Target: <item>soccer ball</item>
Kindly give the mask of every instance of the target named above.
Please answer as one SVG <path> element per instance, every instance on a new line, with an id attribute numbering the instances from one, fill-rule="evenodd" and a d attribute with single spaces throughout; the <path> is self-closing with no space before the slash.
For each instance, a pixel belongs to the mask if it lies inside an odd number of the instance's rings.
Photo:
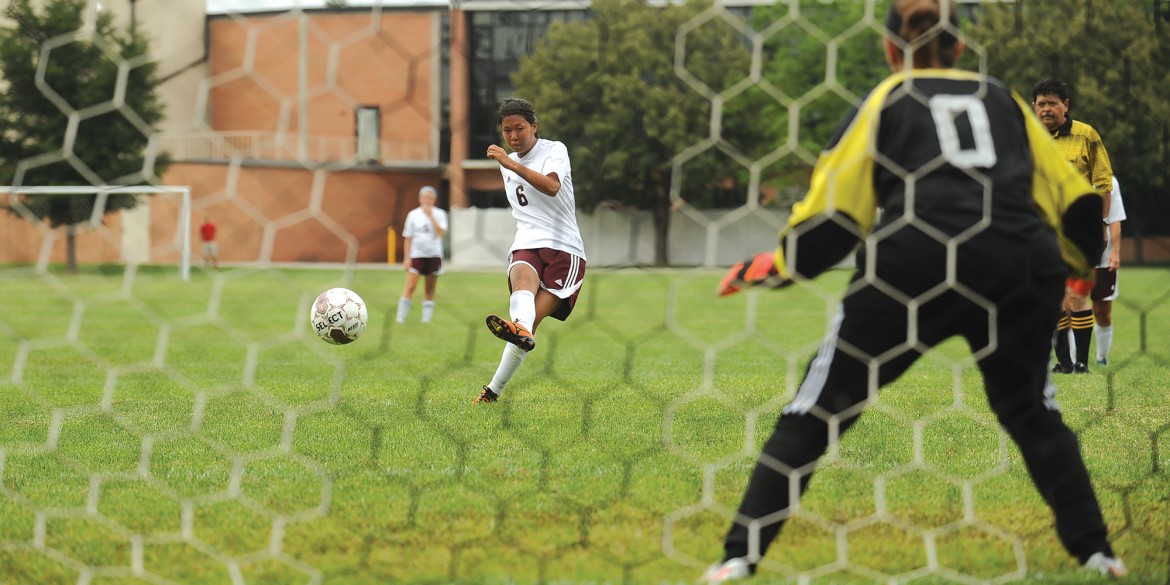
<path id="1" fill-rule="evenodd" d="M 368 311 L 365 303 L 359 295 L 347 288 L 332 288 L 320 294 L 310 308 L 310 320 L 313 330 L 326 342 L 339 345 L 353 342 L 364 332 L 368 319 Z"/>

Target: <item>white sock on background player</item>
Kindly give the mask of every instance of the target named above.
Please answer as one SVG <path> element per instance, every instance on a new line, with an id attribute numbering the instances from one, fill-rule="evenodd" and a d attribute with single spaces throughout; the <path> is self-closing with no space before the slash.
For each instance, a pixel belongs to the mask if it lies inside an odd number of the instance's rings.
<path id="1" fill-rule="evenodd" d="M 1114 331 L 1112 325 L 1107 326 L 1094 326 L 1094 334 L 1096 338 L 1096 357 L 1097 361 L 1107 360 L 1111 349 Z"/>
<path id="2" fill-rule="evenodd" d="M 421 319 L 423 323 L 430 323 L 432 319 L 435 305 L 435 302 L 432 300 L 425 300 L 422 304 L 422 315 Z"/>
<path id="3" fill-rule="evenodd" d="M 412 305 L 411 299 L 404 298 L 400 297 L 398 303 L 396 319 L 397 323 L 404 323 Z"/>
<path id="4" fill-rule="evenodd" d="M 520 324 L 531 332 L 535 318 L 535 296 L 532 292 L 525 290 L 520 290 L 512 293 L 510 297 L 509 310 L 511 320 L 516 323 Z"/>

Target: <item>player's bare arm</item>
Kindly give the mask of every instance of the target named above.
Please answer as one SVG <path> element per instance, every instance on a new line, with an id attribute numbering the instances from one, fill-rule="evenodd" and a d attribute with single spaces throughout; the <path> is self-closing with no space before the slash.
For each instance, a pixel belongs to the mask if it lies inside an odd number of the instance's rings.
<path id="1" fill-rule="evenodd" d="M 544 175 L 525 166 L 510 158 L 502 147 L 493 144 L 488 147 L 487 156 L 495 161 L 503 167 L 517 174 L 542 193 L 554 198 L 560 190 L 561 184 L 558 174 L 554 172 Z"/>
<path id="2" fill-rule="evenodd" d="M 446 231 L 436 219 L 433 212 L 433 207 L 427 207 L 423 206 L 423 211 L 429 220 L 436 234 L 441 237 L 445 235 Z"/>
<path id="3" fill-rule="evenodd" d="M 1121 232 L 1121 227 L 1120 222 L 1111 222 L 1108 227 L 1110 234 L 1110 240 L 1111 244 L 1110 253 L 1107 266 L 1109 270 L 1116 271 L 1120 266 Z"/>

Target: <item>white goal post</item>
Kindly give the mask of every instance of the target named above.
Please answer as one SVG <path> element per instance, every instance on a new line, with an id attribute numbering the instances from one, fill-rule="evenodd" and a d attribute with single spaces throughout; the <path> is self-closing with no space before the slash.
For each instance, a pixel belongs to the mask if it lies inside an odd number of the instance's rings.
<path id="1" fill-rule="evenodd" d="M 0 194 L 98 195 L 93 212 L 88 223 L 92 226 L 100 225 L 104 213 L 106 198 L 111 194 L 176 194 L 180 195 L 179 224 L 176 237 L 180 251 L 180 275 L 182 280 L 186 281 L 190 279 L 191 255 L 191 186 L 169 186 L 138 185 L 136 186 L 24 186 L 20 187 L 0 186 Z"/>

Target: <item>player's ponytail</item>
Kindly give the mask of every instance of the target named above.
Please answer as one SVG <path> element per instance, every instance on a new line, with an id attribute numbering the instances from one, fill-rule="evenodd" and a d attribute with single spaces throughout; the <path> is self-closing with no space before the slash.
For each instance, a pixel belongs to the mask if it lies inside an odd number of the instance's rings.
<path id="1" fill-rule="evenodd" d="M 955 35 L 959 26 L 958 14 L 952 0 L 895 0 L 887 13 L 886 26 L 889 32 L 909 45 L 914 44 L 912 63 L 914 68 L 950 67 L 954 65 L 958 55 L 958 40 Z M 938 26 L 942 20 L 945 9 L 951 27 L 945 28 Z M 945 7 L 939 6 L 945 3 Z"/>

